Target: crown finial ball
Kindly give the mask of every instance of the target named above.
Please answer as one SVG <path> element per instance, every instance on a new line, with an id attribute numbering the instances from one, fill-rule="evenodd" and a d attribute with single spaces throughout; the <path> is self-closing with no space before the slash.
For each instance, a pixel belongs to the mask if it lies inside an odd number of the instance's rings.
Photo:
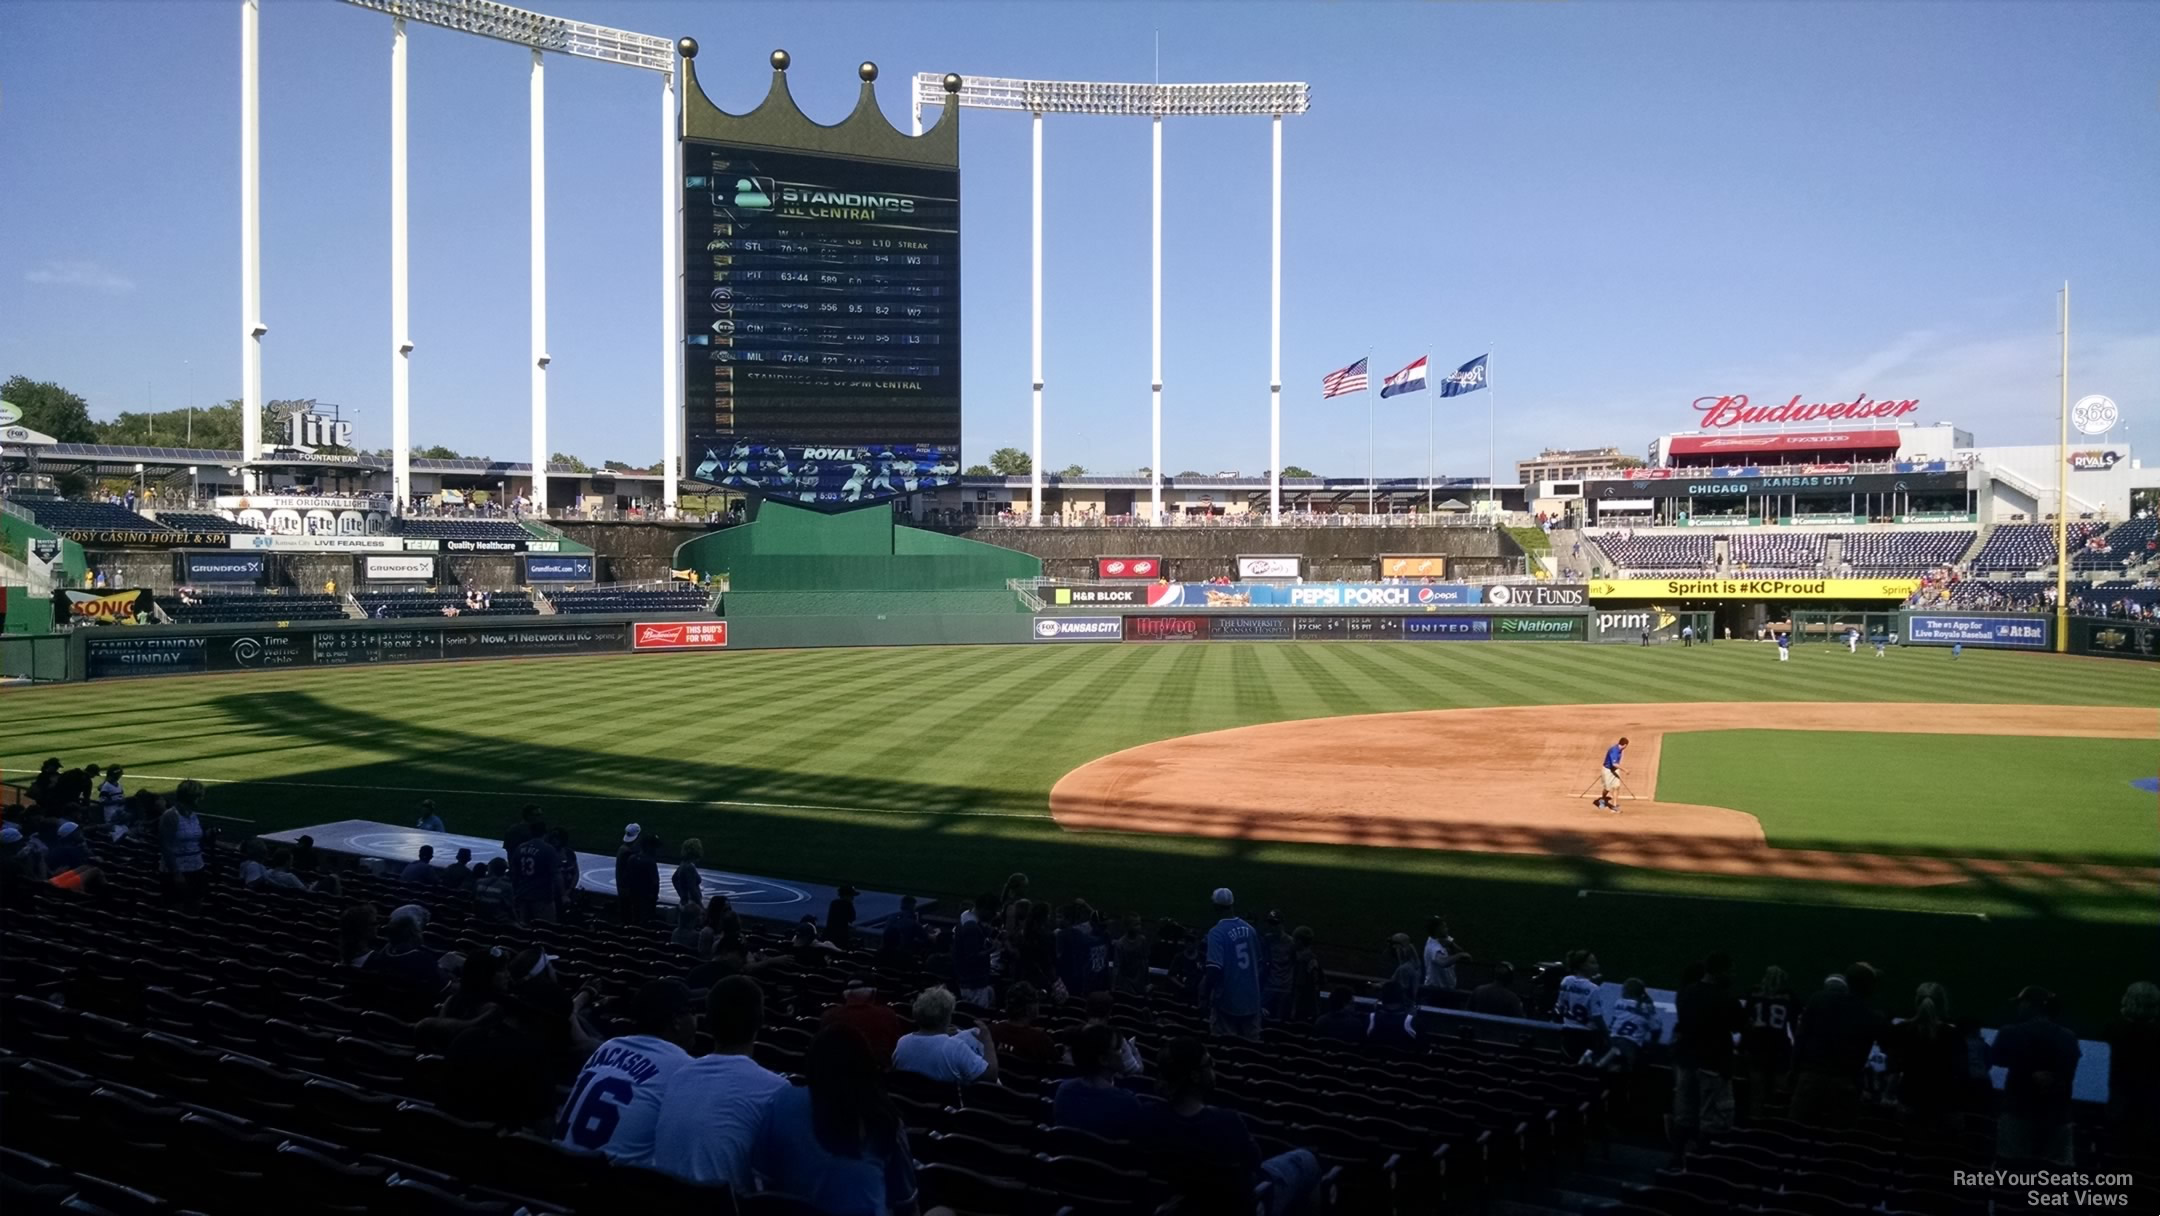
<path id="1" fill-rule="evenodd" d="M 770 64 L 777 71 L 787 71 L 791 63 L 791 56 L 784 50 L 775 50 L 769 57 Z"/>
<path id="2" fill-rule="evenodd" d="M 948 94 L 957 94 L 961 91 L 963 82 L 959 75 L 949 73 L 943 79 L 942 83 L 944 91 Z"/>
<path id="3" fill-rule="evenodd" d="M 878 77 L 878 67 L 874 62 L 865 61 L 858 66 L 858 74 L 861 80 L 867 83 L 875 81 Z"/>
<path id="4" fill-rule="evenodd" d="M 677 51 L 683 59 L 695 59 L 699 49 L 697 41 L 691 37 L 683 37 L 677 41 Z"/>

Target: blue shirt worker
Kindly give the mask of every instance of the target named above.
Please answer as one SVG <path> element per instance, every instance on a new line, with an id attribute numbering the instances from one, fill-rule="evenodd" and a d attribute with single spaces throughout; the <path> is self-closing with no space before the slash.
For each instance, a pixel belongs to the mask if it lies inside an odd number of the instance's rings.
<path id="1" fill-rule="evenodd" d="M 1599 774 L 1601 790 L 1600 797 L 1593 802 L 1593 806 L 1601 806 L 1611 812 L 1617 813 L 1617 806 L 1613 799 L 1614 792 L 1621 786 L 1620 768 L 1629 739 L 1623 736 L 1615 744 L 1608 748 L 1603 758 Z"/>
<path id="2" fill-rule="evenodd" d="M 1791 642 L 1791 634 L 1788 630 L 1778 634 L 1776 640 L 1779 662 L 1789 661 Z"/>
<path id="3" fill-rule="evenodd" d="M 1259 1040 L 1262 1019 L 1261 942 L 1252 925 L 1234 914 L 1234 896 L 1229 888 L 1217 888 L 1211 898 L 1221 918 L 1206 934 L 1203 986 L 1215 1033 Z"/>

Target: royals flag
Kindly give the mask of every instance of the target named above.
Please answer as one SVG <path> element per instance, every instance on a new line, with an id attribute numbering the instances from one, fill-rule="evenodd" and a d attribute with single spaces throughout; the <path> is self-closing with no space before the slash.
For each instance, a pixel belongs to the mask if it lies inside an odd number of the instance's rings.
<path id="1" fill-rule="evenodd" d="M 1368 387 L 1368 359 L 1362 358 L 1351 365 L 1323 376 L 1323 399 L 1367 391 Z"/>
<path id="2" fill-rule="evenodd" d="M 1452 397 L 1487 387 L 1486 370 L 1487 356 L 1482 355 L 1460 366 L 1456 372 L 1444 378 L 1440 392 L 1442 397 Z"/>
<path id="3" fill-rule="evenodd" d="M 1380 395 L 1383 399 L 1405 393 L 1425 390 L 1427 386 L 1427 357 L 1421 357 L 1396 373 L 1385 377 Z"/>

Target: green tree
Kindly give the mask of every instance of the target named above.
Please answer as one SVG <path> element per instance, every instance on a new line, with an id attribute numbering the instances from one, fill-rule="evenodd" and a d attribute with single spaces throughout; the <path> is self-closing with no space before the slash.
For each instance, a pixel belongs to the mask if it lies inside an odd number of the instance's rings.
<path id="1" fill-rule="evenodd" d="M 1024 475 L 1032 472 L 1032 460 L 1028 453 L 1012 447 L 1007 447 L 994 450 L 989 459 L 989 465 L 995 473 L 1010 476 Z"/>
<path id="2" fill-rule="evenodd" d="M 1174 475 L 1177 477 L 1200 477 L 1204 475 L 1195 470 L 1185 470 Z"/>
<path id="3" fill-rule="evenodd" d="M 1153 470 L 1151 466 L 1142 466 L 1137 470 L 1137 474 L 1140 479 L 1150 479 L 1153 474 Z"/>
<path id="4" fill-rule="evenodd" d="M 990 466 L 983 464 L 975 464 L 967 467 L 963 472 L 963 476 L 972 477 L 980 477 L 995 476 L 996 472 Z"/>
<path id="5" fill-rule="evenodd" d="M 443 445 L 431 445 L 423 448 L 414 449 L 410 455 L 418 458 L 452 460 L 464 458 L 455 450 Z"/>
<path id="6" fill-rule="evenodd" d="M 1284 467 L 1280 476 L 1289 477 L 1310 478 L 1318 475 L 1300 466 L 1293 465 Z"/>
<path id="7" fill-rule="evenodd" d="M 1646 463 L 1642 458 L 1624 455 L 1614 459 L 1612 463 L 1614 467 L 1621 469 L 1631 469 L 1644 467 Z"/>
<path id="8" fill-rule="evenodd" d="M 1074 478 L 1086 476 L 1088 471 L 1082 466 L 1076 463 L 1058 471 L 1057 476 L 1064 478 Z"/>
<path id="9" fill-rule="evenodd" d="M 550 465 L 560 465 L 568 467 L 577 473 L 589 473 L 594 471 L 580 459 L 574 456 L 559 451 L 552 454 L 549 459 Z"/>
<path id="10" fill-rule="evenodd" d="M 658 464 L 647 466 L 635 466 L 619 460 L 605 460 L 602 467 L 606 471 L 629 473 L 650 473 L 658 471 Z"/>
<path id="11" fill-rule="evenodd" d="M 99 441 L 96 427 L 89 416 L 87 403 L 82 397 L 54 382 L 38 382 L 21 375 L 13 375 L 0 385 L 0 398 L 18 407 L 22 415 L 19 425 L 51 436 L 59 442 L 92 443 Z"/>

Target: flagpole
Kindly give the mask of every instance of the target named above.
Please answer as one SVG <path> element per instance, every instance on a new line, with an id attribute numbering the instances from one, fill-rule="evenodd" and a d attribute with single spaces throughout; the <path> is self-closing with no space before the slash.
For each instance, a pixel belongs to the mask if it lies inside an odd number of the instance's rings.
<path id="1" fill-rule="evenodd" d="M 1496 404 L 1496 391 L 1493 386 L 1491 370 L 1493 344 L 1488 342 L 1485 367 L 1485 386 L 1488 393 L 1489 415 L 1489 455 L 1488 486 L 1489 500 L 1497 517 L 1496 454 L 1497 409 Z"/>
<path id="2" fill-rule="evenodd" d="M 1370 384 L 1371 367 L 1369 362 L 1373 348 L 1369 347 L 1365 361 L 1367 368 L 1367 385 L 1364 391 L 1368 398 L 1368 520 L 1375 514 L 1374 505 L 1376 487 L 1374 473 L 1374 396 Z"/>
<path id="3" fill-rule="evenodd" d="M 1429 518 L 1433 513 L 1434 508 L 1433 475 L 1434 419 L 1435 411 L 1433 398 L 1428 395 L 1428 433 L 1426 478 L 1428 495 L 1427 513 Z M 1428 354 L 1428 366 L 1427 373 L 1428 387 L 1425 391 L 1432 392 L 1429 386 L 1430 367 Z"/>

